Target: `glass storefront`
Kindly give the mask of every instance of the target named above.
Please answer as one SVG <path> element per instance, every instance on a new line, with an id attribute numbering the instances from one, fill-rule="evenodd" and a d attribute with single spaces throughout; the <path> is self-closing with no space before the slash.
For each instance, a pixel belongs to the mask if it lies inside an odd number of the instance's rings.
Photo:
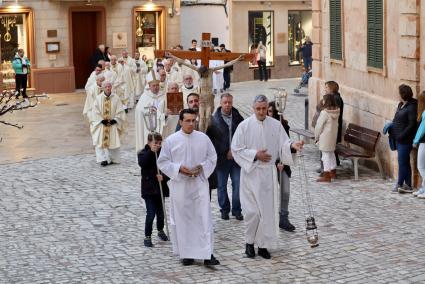
<path id="1" fill-rule="evenodd" d="M 300 65 L 302 62 L 302 57 L 300 53 L 300 48 L 305 39 L 306 35 L 311 37 L 312 27 L 312 11 L 288 11 L 288 45 L 289 65 Z"/>
<path id="2" fill-rule="evenodd" d="M 249 11 L 248 14 L 249 35 L 248 36 L 248 48 L 249 52 L 256 54 L 256 49 L 259 42 L 261 41 L 267 48 L 266 61 L 267 66 L 274 66 L 274 11 Z M 257 67 L 257 62 L 253 60 L 253 61 L 249 63 L 250 67 Z"/>
<path id="3" fill-rule="evenodd" d="M 12 66 L 12 61 L 18 49 L 21 48 L 24 50 L 25 54 L 30 60 L 28 52 L 28 14 L 24 13 L 18 13 L 14 14 L 10 13 L 0 13 L 0 32 L 1 40 L 0 38 L 1 50 L 1 65 L 0 65 L 3 81 L 3 89 L 12 89 L 15 87 L 14 72 Z M 29 85 L 30 80 L 28 80 Z"/>
<path id="4" fill-rule="evenodd" d="M 162 49 L 163 26 L 162 28 L 163 22 L 162 24 L 163 10 L 153 11 L 146 11 L 140 10 L 135 12 L 135 38 L 136 48 L 140 53 L 142 55 L 146 55 L 148 60 L 154 60 L 154 49 Z"/>

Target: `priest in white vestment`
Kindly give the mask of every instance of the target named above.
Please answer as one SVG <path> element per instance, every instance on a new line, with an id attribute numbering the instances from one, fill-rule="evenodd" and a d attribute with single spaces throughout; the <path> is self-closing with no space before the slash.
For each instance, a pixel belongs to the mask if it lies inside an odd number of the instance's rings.
<path id="1" fill-rule="evenodd" d="M 159 78 L 159 82 L 160 92 L 161 92 L 165 94 L 167 92 L 167 88 L 168 80 L 166 71 L 164 69 L 160 69 L 158 73 Z"/>
<path id="2" fill-rule="evenodd" d="M 194 130 L 197 115 L 195 111 L 190 109 L 184 109 L 180 114 L 179 121 L 182 129 L 168 137 L 163 144 L 161 153 L 158 159 L 158 168 L 171 179 L 168 183 L 170 190 L 170 216 L 171 238 L 174 254 L 178 255 L 184 265 L 190 265 L 194 263 L 194 259 L 204 260 L 204 265 L 216 265 L 220 263 L 213 255 L 213 229 L 210 202 L 208 178 L 213 172 L 216 164 L 217 156 L 211 141 L 204 133 Z"/>
<path id="3" fill-rule="evenodd" d="M 91 129 L 93 144 L 95 147 L 97 162 L 104 166 L 113 163 L 120 163 L 119 151 L 121 144 L 121 136 L 123 133 L 126 120 L 126 115 L 120 99 L 118 96 L 112 93 L 112 84 L 109 82 L 103 82 L 104 93 L 99 94 L 94 103 L 93 110 L 93 115 L 91 123 Z"/>
<path id="4" fill-rule="evenodd" d="M 188 108 L 187 99 L 188 95 L 192 93 L 196 93 L 199 94 L 200 92 L 200 91 L 199 87 L 193 84 L 193 76 L 190 74 L 185 74 L 183 77 L 183 85 L 181 89 L 183 96 L 184 108 Z"/>
<path id="5" fill-rule="evenodd" d="M 136 71 L 136 65 L 133 59 L 131 58 L 127 58 L 127 62 L 123 57 L 118 59 L 118 61 L 121 65 L 122 71 L 122 76 L 124 83 L 124 87 L 125 97 L 128 98 L 127 105 L 128 108 L 131 109 L 134 107 L 134 103 L 135 81 L 134 75 Z"/>
<path id="6" fill-rule="evenodd" d="M 279 120 L 267 116 L 268 103 L 267 98 L 263 95 L 259 95 L 255 97 L 253 105 L 254 114 L 240 123 L 233 137 L 231 146 L 232 154 L 236 162 L 241 166 L 240 189 L 240 198 L 243 211 L 245 214 L 245 231 L 246 253 L 248 257 L 255 257 L 254 243 L 258 246 L 258 254 L 264 258 L 269 259 L 271 256 L 267 250 L 275 247 L 277 239 L 277 232 L 275 219 L 278 210 L 275 206 L 274 198 L 275 188 L 277 191 L 277 179 L 275 161 L 279 158 L 282 163 L 288 165 L 294 164 L 290 149 L 301 150 L 303 146 L 303 142 L 291 142 Z"/>
<path id="7" fill-rule="evenodd" d="M 166 123 L 166 116 L 167 112 L 166 107 L 166 94 L 161 92 L 159 86 L 159 82 L 156 78 L 155 73 L 152 69 L 147 77 L 147 81 L 150 89 L 146 89 L 141 97 L 138 102 L 135 109 L 135 133 L 136 149 L 136 153 L 143 149 L 147 143 L 147 137 L 149 132 L 146 128 L 144 120 L 144 113 L 148 112 L 150 108 L 155 108 L 157 112 L 157 123 L 155 131 L 162 135 L 164 127 Z"/>
<path id="8" fill-rule="evenodd" d="M 146 64 L 140 57 L 140 53 L 136 50 L 135 55 L 136 72 L 135 75 L 135 100 L 138 101 L 143 93 L 145 88 L 146 82 L 146 75 L 148 72 L 148 68 Z"/>
<path id="9" fill-rule="evenodd" d="M 103 93 L 102 85 L 105 80 L 105 76 L 101 74 L 96 77 L 96 84 L 91 86 L 87 91 L 86 94 L 86 98 L 83 111 L 83 116 L 85 116 L 89 122 L 92 121 L 92 113 L 94 105 L 94 103 L 99 94 Z"/>
<path id="10" fill-rule="evenodd" d="M 95 69 L 90 75 L 86 83 L 85 88 L 86 93 L 92 86 L 96 85 L 96 77 L 101 74 L 102 74 L 103 71 L 100 65 L 99 65 L 95 67 Z"/>
<path id="11" fill-rule="evenodd" d="M 103 73 L 104 76 L 106 81 L 110 82 L 113 86 L 118 74 L 115 71 L 111 70 L 111 63 L 109 62 L 105 62 L 105 69 Z"/>
<path id="12" fill-rule="evenodd" d="M 125 91 L 125 85 L 124 74 L 122 64 L 119 64 L 117 59 L 115 55 L 111 55 L 111 70 L 115 72 L 116 74 L 115 81 L 114 79 L 113 86 L 113 93 L 117 95 L 121 100 L 121 102 L 125 110 L 127 111 L 128 97 L 126 92 Z"/>

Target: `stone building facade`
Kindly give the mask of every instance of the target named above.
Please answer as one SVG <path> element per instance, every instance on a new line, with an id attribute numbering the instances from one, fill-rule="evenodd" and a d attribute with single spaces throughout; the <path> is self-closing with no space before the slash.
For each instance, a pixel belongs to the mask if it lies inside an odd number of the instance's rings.
<path id="1" fill-rule="evenodd" d="M 415 94 L 424 89 L 425 80 L 424 63 L 425 48 L 420 48 L 421 44 L 425 44 L 425 29 L 424 22 L 420 20 L 420 16 L 425 14 L 425 6 L 418 0 L 406 0 L 394 1 L 384 0 L 376 1 L 338 0 L 313 0 L 312 4 L 313 16 L 313 76 L 309 83 L 309 111 L 311 120 L 316 105 L 324 93 L 324 82 L 330 80 L 338 81 L 340 88 L 340 92 L 345 103 L 343 118 L 346 124 L 353 123 L 378 131 L 382 131 L 384 124 L 393 118 L 398 102 L 398 86 L 403 83 L 411 86 Z M 390 151 L 386 137 L 381 137 L 378 147 L 379 156 L 385 165 L 385 172 L 393 177 L 397 170 L 396 152 Z M 335 30 L 341 28 L 340 39 L 334 35 Z M 382 21 L 378 23 L 372 21 L 378 17 L 382 17 Z M 338 55 L 338 42 L 340 42 L 340 58 L 335 59 Z M 375 66 L 373 62 L 378 57 L 379 64 Z M 376 34 L 381 41 L 375 42 Z"/>
<path id="2" fill-rule="evenodd" d="M 18 20 L 19 25 L 8 27 L 19 39 L 7 42 L 2 37 L 2 60 L 3 86 L 11 81 L 10 66 L 11 57 L 18 47 L 23 47 L 32 63 L 32 69 L 30 79 L 30 87 L 35 88 L 37 93 L 46 92 L 50 93 L 69 92 L 81 87 L 81 83 L 77 83 L 78 70 L 86 70 L 85 66 L 79 67 L 78 59 L 84 63 L 89 58 L 75 58 L 86 52 L 93 52 L 98 45 L 103 43 L 111 48 L 112 54 L 119 54 L 123 49 L 127 49 L 131 55 L 136 49 L 136 45 L 141 37 L 137 38 L 136 33 L 141 34 L 139 30 L 141 22 L 137 16 L 142 14 L 155 13 L 148 17 L 143 28 L 145 38 L 140 41 L 145 41 L 151 44 L 157 44 L 159 48 L 164 48 L 178 44 L 180 39 L 180 18 L 172 9 L 173 1 L 160 0 L 154 2 L 134 0 L 86 0 L 82 1 L 74 0 L 20 0 L 16 2 L 4 1 L 0 8 L 0 17 L 11 22 Z M 151 35 L 148 39 L 149 28 L 149 24 L 153 25 L 158 29 L 158 33 Z M 3 35 L 7 28 L 2 23 L 0 31 Z M 5 44 L 11 46 L 6 49 Z"/>

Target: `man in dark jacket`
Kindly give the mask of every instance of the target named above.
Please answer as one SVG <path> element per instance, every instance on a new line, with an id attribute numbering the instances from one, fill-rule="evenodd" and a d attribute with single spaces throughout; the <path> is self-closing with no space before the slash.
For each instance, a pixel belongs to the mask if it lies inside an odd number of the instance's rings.
<path id="1" fill-rule="evenodd" d="M 233 70 L 233 66 L 231 66 L 223 69 L 223 77 L 224 81 L 223 90 L 225 91 L 230 88 L 231 78 L 231 73 Z M 230 50 L 226 49 L 225 44 L 221 44 L 220 47 L 220 52 L 231 52 Z M 224 63 L 227 63 L 229 61 L 224 61 Z"/>
<path id="2" fill-rule="evenodd" d="M 170 179 L 164 175 L 158 175 L 157 168 L 156 159 L 159 155 L 162 141 L 162 136 L 158 133 L 148 134 L 148 143 L 143 150 L 139 151 L 138 156 L 138 163 L 141 168 L 141 193 L 142 197 L 145 201 L 147 214 L 145 224 L 145 236 L 144 245 L 147 247 L 153 247 L 151 237 L 154 218 L 157 217 L 157 229 L 159 238 L 164 241 L 168 241 L 168 237 L 163 230 L 164 228 L 164 214 L 160 189 L 159 182 L 161 182 L 163 191 L 164 198 L 169 196 L 169 190 L 166 182 Z"/>
<path id="3" fill-rule="evenodd" d="M 234 161 L 230 148 L 232 137 L 238 125 L 243 121 L 243 117 L 239 114 L 238 110 L 233 107 L 233 99 L 232 95 L 228 93 L 221 94 L 220 106 L 214 114 L 206 133 L 211 140 L 217 153 L 217 164 L 216 168 L 217 176 L 218 202 L 221 209 L 221 218 L 224 220 L 229 220 L 229 213 L 232 209 L 232 214 L 238 220 L 243 220 L 239 194 L 240 174 L 241 167 Z M 232 181 L 232 208 L 230 206 L 230 202 L 227 193 L 227 183 L 229 175 Z"/>

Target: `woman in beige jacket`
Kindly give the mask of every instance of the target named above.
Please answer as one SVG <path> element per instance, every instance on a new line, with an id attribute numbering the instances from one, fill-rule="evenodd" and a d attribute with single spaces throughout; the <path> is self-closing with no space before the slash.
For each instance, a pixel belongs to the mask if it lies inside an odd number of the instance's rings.
<path id="1" fill-rule="evenodd" d="M 336 178 L 336 158 L 334 153 L 336 145 L 336 139 L 338 132 L 338 119 L 340 111 L 336 103 L 334 96 L 330 94 L 326 94 L 322 99 L 323 105 L 322 110 L 318 118 L 315 128 L 315 137 L 316 143 L 319 147 L 319 149 L 322 153 L 322 159 L 324 171 L 317 180 L 319 182 L 331 182 L 331 178 Z"/>

